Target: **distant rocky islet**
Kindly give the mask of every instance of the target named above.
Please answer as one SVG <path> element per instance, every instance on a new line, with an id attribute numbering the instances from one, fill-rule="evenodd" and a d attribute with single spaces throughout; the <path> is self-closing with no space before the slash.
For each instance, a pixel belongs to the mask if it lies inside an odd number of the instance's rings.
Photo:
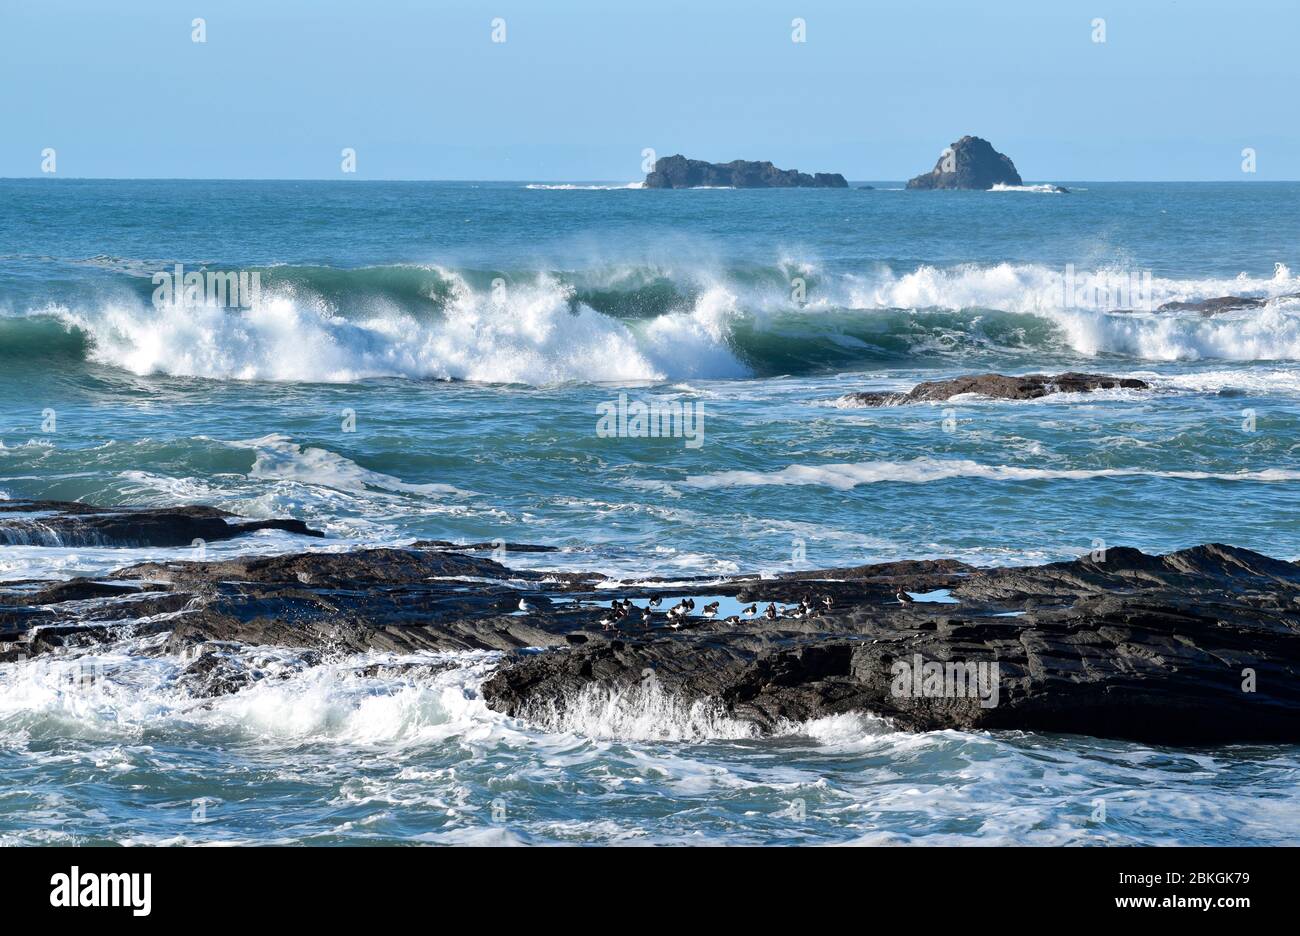
<path id="1" fill-rule="evenodd" d="M 654 189 L 725 188 L 826 188 L 846 189 L 850 186 L 842 174 L 824 172 L 808 173 L 793 169 L 779 169 L 770 161 L 733 160 L 725 163 L 713 163 L 677 154 L 657 159 L 652 170 L 647 175 L 642 187 Z M 908 190 L 990 190 L 996 187 L 1023 187 L 1024 183 L 1012 160 L 981 137 L 965 135 L 946 148 L 931 171 L 913 178 L 905 184 Z M 872 190 L 873 186 L 859 186 L 859 190 Z M 1063 192 L 1068 190 L 1052 185 L 1053 190 Z"/>

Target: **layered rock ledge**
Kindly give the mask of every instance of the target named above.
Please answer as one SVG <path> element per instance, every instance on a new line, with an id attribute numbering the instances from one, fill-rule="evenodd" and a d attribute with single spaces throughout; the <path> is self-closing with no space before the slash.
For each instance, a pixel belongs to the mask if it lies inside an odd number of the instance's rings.
<path id="1" fill-rule="evenodd" d="M 1022 730 L 1076 733 L 1157 743 L 1300 742 L 1300 565 L 1216 543 L 1158 556 L 1120 547 L 1081 559 L 1027 568 L 976 569 L 953 560 L 912 561 L 655 587 L 616 587 L 597 574 L 532 572 L 509 568 L 473 547 L 431 544 L 418 548 L 309 553 L 222 561 L 151 563 L 128 567 L 100 580 L 7 582 L 0 590 L 0 661 L 42 655 L 128 636 L 165 635 L 156 652 L 180 654 L 187 663 L 177 680 L 198 696 L 232 692 L 268 676 L 229 652 L 232 642 L 302 648 L 315 659 L 367 650 L 395 651 L 489 649 L 506 653 L 481 690 L 491 708 L 546 726 L 575 705 L 645 705 L 648 693 L 748 723 L 760 735 L 799 721 L 850 712 L 874 713 L 902 729 Z M 710 600 L 756 604 L 760 614 L 751 619 L 705 617 Z M 697 607 L 674 618 L 666 610 L 689 597 Z M 612 615 L 610 602 L 634 602 L 626 614 Z M 644 610 L 651 596 L 664 599 L 656 611 Z"/>
<path id="2" fill-rule="evenodd" d="M 853 406 L 888 406 L 927 402 L 941 402 L 963 394 L 974 394 L 988 398 L 1010 400 L 1030 400 L 1061 393 L 1082 393 L 1111 389 L 1148 390 L 1151 384 L 1136 378 L 1124 378 L 1107 375 L 1069 372 L 1056 375 L 1031 374 L 1018 376 L 995 374 L 970 374 L 947 379 L 924 382 L 903 393 L 872 391 L 850 393 L 840 398 L 842 403 Z"/>
<path id="3" fill-rule="evenodd" d="M 263 530 L 278 530 L 305 536 L 320 537 L 325 535 L 294 519 L 243 520 L 228 512 L 207 506 L 184 506 L 152 509 L 99 507 L 75 502 L 24 500 L 0 500 L 0 544 L 57 547 L 172 547 L 189 546 L 196 540 L 215 542 Z"/>

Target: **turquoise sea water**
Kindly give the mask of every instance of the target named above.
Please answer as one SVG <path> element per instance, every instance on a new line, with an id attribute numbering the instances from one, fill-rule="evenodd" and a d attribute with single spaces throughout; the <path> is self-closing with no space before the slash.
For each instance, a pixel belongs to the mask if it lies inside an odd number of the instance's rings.
<path id="1" fill-rule="evenodd" d="M 1215 540 L 1300 559 L 1300 298 L 1300 184 L 1066 184 L 1072 192 L 909 193 L 883 182 L 873 191 L 669 191 L 495 183 L 131 182 L 0 180 L 0 495 L 122 504 L 210 503 L 251 517 L 296 515 L 330 534 L 308 548 L 500 537 L 564 548 L 526 558 L 529 566 L 594 568 L 621 576 L 725 574 L 949 555 L 977 564 L 1034 563 L 1079 555 L 1100 541 L 1162 551 Z M 275 661 L 289 676 L 218 701 L 188 699 L 169 684 L 175 663 L 129 641 L 96 657 L 108 679 L 71 687 L 31 664 L 0 665 L 0 841 L 758 841 L 1295 842 L 1300 836 L 1294 747 L 1180 751 L 1035 735 L 897 735 L 867 718 L 793 727 L 788 738 L 751 740 L 742 727 L 677 711 L 591 712 L 551 731 L 502 719 L 483 708 L 475 689 L 494 658 L 470 654 L 431 677 L 363 677 L 357 658 L 309 668 L 289 652 Z M 843 395 L 980 370 L 1019 373 L 1073 369 L 1143 377 L 1155 391 L 866 409 L 844 405 Z M 262 291 L 252 308 L 153 305 L 154 274 L 176 266 L 258 274 Z M 633 402 L 679 403 L 703 415 L 699 446 L 680 438 L 601 438 L 597 410 L 623 393 Z M 72 549 L 0 545 L 0 577 L 89 575 L 174 550 Z M 1162 303 L 1224 295 L 1274 299 L 1264 307 L 1214 316 L 1144 311 Z M 291 537 L 271 534 L 209 546 L 213 555 L 305 548 Z M 191 817 L 197 797 L 214 803 L 201 823 Z M 1106 822 L 1091 821 L 1097 797 L 1110 804 Z M 1105 288 L 1064 293 L 1066 278 Z"/>

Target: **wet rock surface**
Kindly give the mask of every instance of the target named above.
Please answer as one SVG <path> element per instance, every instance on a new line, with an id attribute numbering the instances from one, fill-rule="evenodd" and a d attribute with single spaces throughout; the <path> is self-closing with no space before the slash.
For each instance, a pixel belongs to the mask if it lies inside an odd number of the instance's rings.
<path id="1" fill-rule="evenodd" d="M 100 581 L 10 582 L 0 588 L 0 661 L 55 652 L 131 636 L 157 635 L 158 652 L 181 654 L 187 663 L 179 678 L 198 696 L 221 695 L 284 671 L 231 648 L 298 648 L 297 665 L 360 651 L 498 650 L 506 655 L 482 692 L 494 710 L 543 723 L 586 698 L 636 706 L 651 692 L 749 723 L 758 734 L 809 719 L 856 711 L 887 717 L 900 729 L 1012 729 L 1075 733 L 1174 744 L 1300 741 L 1300 565 L 1213 543 L 1157 557 L 1121 547 L 1082 559 L 1027 568 L 977 569 L 953 560 L 909 561 L 754 578 L 677 582 L 671 588 L 614 586 L 598 574 L 522 571 L 459 548 L 368 549 L 201 562 L 146 563 L 125 568 Z M 754 617 L 704 616 L 711 598 L 756 607 Z M 667 611 L 689 596 L 697 607 L 677 617 Z M 637 602 L 625 612 L 611 612 L 611 603 Z M 664 599 L 648 613 L 646 598 Z"/>
<path id="2" fill-rule="evenodd" d="M 659 158 L 644 182 L 645 188 L 670 188 L 674 189 L 704 187 L 763 188 L 807 187 L 818 188 L 848 188 L 847 180 L 838 173 L 806 173 L 795 170 L 781 170 L 768 161 L 733 160 L 727 163 L 713 163 L 674 155 Z"/>
<path id="3" fill-rule="evenodd" d="M 1018 376 L 995 374 L 976 374 L 959 376 L 950 379 L 924 382 L 904 393 L 876 392 L 861 392 L 848 394 L 841 398 L 844 403 L 861 406 L 889 406 L 913 403 L 943 401 L 962 394 L 974 394 L 995 399 L 1028 400 L 1059 393 L 1082 393 L 1105 389 L 1124 389 L 1145 390 L 1151 388 L 1148 383 L 1139 379 L 1096 374 L 1070 372 L 1056 375 L 1033 374 Z"/>
<path id="4" fill-rule="evenodd" d="M 75 502 L 19 500 L 0 501 L 0 545 L 18 545 L 60 547 L 172 547 L 189 546 L 196 540 L 219 541 L 262 530 L 278 530 L 306 536 L 321 537 L 322 533 L 295 519 L 243 520 L 228 512 L 206 506 L 185 506 L 162 508 L 99 507 Z"/>

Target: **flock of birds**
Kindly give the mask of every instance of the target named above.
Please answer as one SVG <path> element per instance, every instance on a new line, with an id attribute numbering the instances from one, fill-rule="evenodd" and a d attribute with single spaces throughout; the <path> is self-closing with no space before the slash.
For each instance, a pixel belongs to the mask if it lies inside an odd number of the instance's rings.
<path id="1" fill-rule="evenodd" d="M 723 623 L 735 626 L 746 620 L 759 616 L 771 622 L 782 618 L 800 619 L 831 611 L 834 604 L 831 595 L 822 595 L 817 602 L 822 608 L 817 608 L 810 596 L 806 596 L 796 605 L 780 609 L 773 601 L 761 613 L 757 602 L 742 609 L 739 615 L 732 615 L 723 619 Z M 644 609 L 638 608 L 630 598 L 613 600 L 599 623 L 606 630 L 615 629 L 636 610 L 640 612 L 642 625 L 651 625 L 664 600 L 663 596 L 655 595 L 649 599 Z M 695 611 L 696 604 L 693 598 L 684 598 L 665 612 L 667 625 L 675 630 L 683 626 Z M 716 619 L 721 602 L 714 601 L 702 606 L 699 617 L 709 620 Z M 908 606 L 914 602 L 914 598 L 900 587 L 895 596 L 901 605 Z M 519 611 L 528 612 L 534 609 L 524 598 L 518 604 Z"/>

